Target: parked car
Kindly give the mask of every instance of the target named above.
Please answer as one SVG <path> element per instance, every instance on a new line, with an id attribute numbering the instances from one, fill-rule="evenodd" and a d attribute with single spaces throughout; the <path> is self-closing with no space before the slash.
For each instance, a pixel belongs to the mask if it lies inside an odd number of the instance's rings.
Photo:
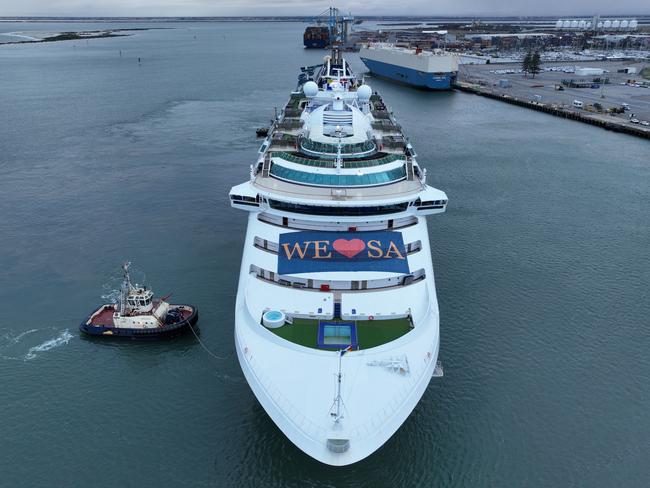
<path id="1" fill-rule="evenodd" d="M 633 118 L 629 121 L 634 124 L 638 124 L 640 123 L 639 119 Z"/>
<path id="2" fill-rule="evenodd" d="M 646 126 L 650 126 L 650 122 L 645 120 L 644 120 L 640 122 L 641 125 Z"/>

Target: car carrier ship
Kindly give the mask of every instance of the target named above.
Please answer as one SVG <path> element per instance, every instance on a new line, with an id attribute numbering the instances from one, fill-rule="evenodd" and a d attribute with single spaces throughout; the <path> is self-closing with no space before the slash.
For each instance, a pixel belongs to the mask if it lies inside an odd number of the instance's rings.
<path id="1" fill-rule="evenodd" d="M 360 58 L 372 74 L 416 87 L 434 90 L 449 90 L 456 79 L 458 70 L 458 56 L 439 49 L 429 51 L 416 48 L 400 47 L 392 44 L 382 43 L 377 43 L 361 47 L 359 54 Z"/>

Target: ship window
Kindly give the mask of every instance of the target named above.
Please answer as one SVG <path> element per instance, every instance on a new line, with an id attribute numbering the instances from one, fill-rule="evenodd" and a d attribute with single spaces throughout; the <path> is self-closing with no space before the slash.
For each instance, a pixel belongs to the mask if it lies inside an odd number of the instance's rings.
<path id="1" fill-rule="evenodd" d="M 406 174 L 404 166 L 383 172 L 357 175 L 320 174 L 300 171 L 273 164 L 269 173 L 277 178 L 316 186 L 368 186 L 385 184 L 405 178 Z"/>
<path id="2" fill-rule="evenodd" d="M 404 159 L 403 156 L 396 154 L 392 154 L 378 153 L 380 157 L 372 157 L 371 159 L 353 160 L 345 159 L 343 162 L 343 167 L 348 168 L 370 167 L 385 164 L 399 160 Z M 331 168 L 335 167 L 335 162 L 330 159 L 326 160 L 322 159 L 310 159 L 295 154 L 284 152 L 274 152 L 273 157 L 281 158 L 287 161 L 310 166 Z M 261 162 L 257 171 L 261 170 Z"/>
<path id="3" fill-rule="evenodd" d="M 253 202 L 257 202 L 257 198 L 255 197 L 244 196 L 236 195 L 231 195 L 231 199 L 234 201 L 240 201 Z"/>
<path id="4" fill-rule="evenodd" d="M 376 215 L 402 212 L 406 210 L 408 206 L 408 202 L 389 205 L 377 206 L 347 207 L 336 207 L 307 205 L 285 202 L 274 200 L 269 200 L 270 207 L 277 210 L 304 214 L 321 215 L 344 216 Z"/>

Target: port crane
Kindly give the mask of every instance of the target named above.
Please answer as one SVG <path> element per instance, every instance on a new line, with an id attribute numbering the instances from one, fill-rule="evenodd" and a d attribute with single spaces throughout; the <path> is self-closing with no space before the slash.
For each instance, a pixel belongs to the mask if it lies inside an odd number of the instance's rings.
<path id="1" fill-rule="evenodd" d="M 325 10 L 315 17 L 311 19 L 311 23 L 318 25 L 326 24 L 329 32 L 330 42 L 332 44 L 338 44 L 344 46 L 347 44 L 352 25 L 355 21 L 354 17 L 350 14 L 346 15 L 341 15 L 339 9 L 335 7 L 330 7 L 326 10 Z"/>

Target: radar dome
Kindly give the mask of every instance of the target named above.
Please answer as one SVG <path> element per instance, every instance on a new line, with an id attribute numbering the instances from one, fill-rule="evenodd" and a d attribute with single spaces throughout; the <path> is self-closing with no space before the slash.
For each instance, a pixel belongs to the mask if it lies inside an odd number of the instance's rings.
<path id="1" fill-rule="evenodd" d="M 357 90 L 357 94 L 359 99 L 363 101 L 365 101 L 369 100 L 372 94 L 372 90 L 370 86 L 364 84 L 360 86 Z"/>
<path id="2" fill-rule="evenodd" d="M 313 81 L 307 81 L 303 86 L 303 91 L 306 97 L 311 98 L 316 96 L 318 92 L 318 85 Z"/>

